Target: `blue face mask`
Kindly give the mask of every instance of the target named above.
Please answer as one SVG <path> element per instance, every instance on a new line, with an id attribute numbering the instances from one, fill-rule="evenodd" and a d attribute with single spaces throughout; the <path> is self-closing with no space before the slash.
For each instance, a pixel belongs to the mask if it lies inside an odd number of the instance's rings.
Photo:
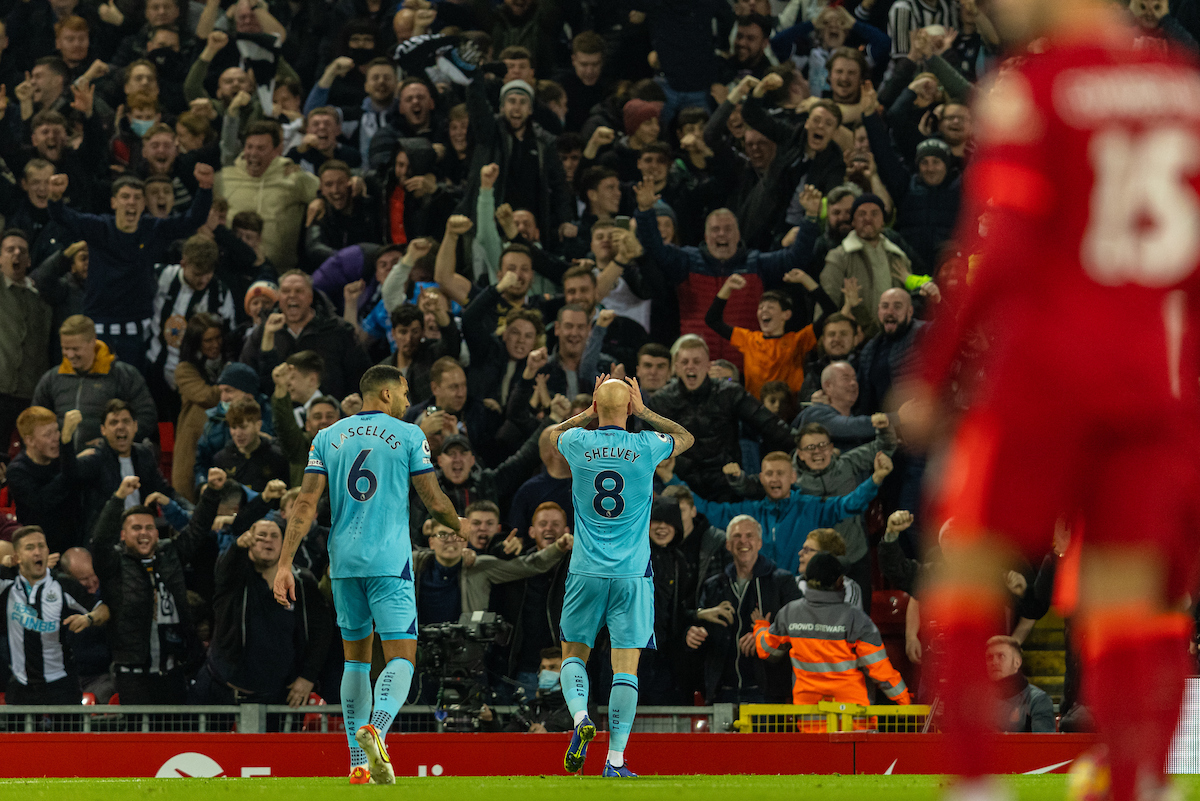
<path id="1" fill-rule="evenodd" d="M 222 401 L 218 405 L 218 413 L 224 415 L 228 411 L 229 403 Z"/>
<path id="2" fill-rule="evenodd" d="M 560 682 L 560 671 L 542 670 L 538 676 L 538 689 L 543 692 L 549 692 L 558 689 Z"/>
<path id="3" fill-rule="evenodd" d="M 155 120 L 129 120 L 132 131 L 138 136 L 141 137 L 155 124 Z"/>

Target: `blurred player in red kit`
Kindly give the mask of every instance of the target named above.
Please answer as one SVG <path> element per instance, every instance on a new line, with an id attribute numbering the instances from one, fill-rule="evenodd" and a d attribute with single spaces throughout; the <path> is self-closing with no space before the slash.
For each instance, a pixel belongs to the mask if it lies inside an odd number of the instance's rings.
<path id="1" fill-rule="evenodd" d="M 1137 48 L 1128 18 L 1108 0 L 994 0 L 989 13 L 1007 41 L 1037 49 L 980 89 L 978 150 L 967 175 L 962 246 L 979 257 L 957 305 L 946 310 L 925 336 L 917 378 L 903 392 L 902 431 L 920 438 L 941 416 L 951 366 L 969 339 L 982 330 L 989 343 L 971 408 L 958 423 L 933 500 L 940 517 L 954 516 L 956 536 L 944 545 L 946 572 L 921 605 L 948 635 L 940 670 L 948 743 L 962 780 L 950 793 L 964 798 L 994 798 L 996 788 L 976 779 L 988 772 L 989 690 L 981 657 L 988 637 L 1001 631 L 1006 601 L 1000 579 L 1013 556 L 1040 557 L 1048 551 L 1057 519 L 1082 519 L 1086 533 L 1075 628 L 1084 665 L 1085 696 L 1110 752 L 1113 800 L 1159 799 L 1166 790 L 1162 771 L 1182 699 L 1191 620 L 1177 610 L 1195 578 L 1195 528 L 1200 506 L 1200 76 L 1191 60 L 1161 48 Z M 979 238 L 976 221 L 987 211 L 987 237 Z"/>

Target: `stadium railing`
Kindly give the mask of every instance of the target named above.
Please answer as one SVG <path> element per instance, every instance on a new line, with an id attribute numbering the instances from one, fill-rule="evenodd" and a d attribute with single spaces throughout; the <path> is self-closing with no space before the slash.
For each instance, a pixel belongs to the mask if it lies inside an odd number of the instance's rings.
<path id="1" fill-rule="evenodd" d="M 340 706 L 320 704 L 300 706 L 244 704 L 235 706 L 134 706 L 128 705 L 0 706 L 0 734 L 45 732 L 98 733 L 178 732 L 183 733 L 306 733 L 339 732 L 344 730 Z M 734 708 L 732 704 L 719 704 L 712 706 L 640 706 L 633 731 L 665 733 L 729 732 L 734 730 Z M 392 730 L 403 733 L 424 733 L 483 730 L 472 723 L 477 717 L 458 711 L 446 715 L 430 705 L 406 705 L 400 710 Z M 517 706 L 494 706 L 491 711 L 502 720 L 509 720 L 522 712 Z M 600 706 L 598 712 L 607 721 L 607 707 Z"/>
<path id="2" fill-rule="evenodd" d="M 870 706 L 831 701 L 823 701 L 814 705 L 791 705 L 749 704 L 740 706 L 739 715 L 733 726 L 741 733 L 829 733 L 859 731 L 874 731 L 890 733 L 922 733 L 930 731 L 930 707 L 922 705 L 894 706 Z"/>

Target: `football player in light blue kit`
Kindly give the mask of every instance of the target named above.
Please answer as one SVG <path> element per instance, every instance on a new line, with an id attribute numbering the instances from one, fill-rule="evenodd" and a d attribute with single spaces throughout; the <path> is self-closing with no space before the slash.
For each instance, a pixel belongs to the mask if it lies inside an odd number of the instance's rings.
<path id="1" fill-rule="evenodd" d="M 583 767 L 587 748 L 597 729 L 586 713 L 589 691 L 586 663 L 600 627 L 607 624 L 612 644 L 613 681 L 609 704 L 610 748 L 603 773 L 604 777 L 635 777 L 624 762 L 624 750 L 635 717 L 638 693 L 637 670 L 641 648 L 654 648 L 654 594 L 648 534 L 653 493 L 653 477 L 657 464 L 690 448 L 695 438 L 679 425 L 645 408 L 636 379 L 616 380 L 599 377 L 590 409 L 551 429 L 558 448 L 571 467 L 576 540 L 567 578 L 561 621 L 562 654 L 561 685 L 574 722 L 574 732 L 563 763 L 567 772 L 576 773 Z M 634 434 L 625 429 L 630 414 L 658 429 Z M 599 428 L 589 431 L 584 427 L 598 418 Z"/>
<path id="2" fill-rule="evenodd" d="M 319 432 L 314 438 L 301 489 L 291 513 L 274 588 L 275 600 L 288 607 L 295 599 L 295 584 L 291 569 L 292 558 L 312 522 L 318 501 L 329 483 L 333 523 L 328 543 L 334 604 L 343 641 L 345 665 L 340 689 L 351 759 L 351 784 L 392 784 L 396 780 L 383 739 L 407 696 L 414 670 L 418 629 L 413 578 L 408 504 L 410 480 L 435 521 L 459 533 L 465 525 L 438 484 L 431 462 L 429 445 L 421 429 L 400 419 L 409 406 L 407 381 L 396 368 L 382 365 L 369 368 L 360 381 L 363 410 Z M 370 679 L 373 631 L 380 635 L 386 664 L 375 684 L 373 713 Z"/>

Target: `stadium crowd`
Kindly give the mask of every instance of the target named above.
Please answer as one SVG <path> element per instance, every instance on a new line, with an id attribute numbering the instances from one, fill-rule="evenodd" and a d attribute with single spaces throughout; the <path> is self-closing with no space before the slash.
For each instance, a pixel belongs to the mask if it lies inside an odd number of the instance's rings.
<path id="1" fill-rule="evenodd" d="M 936 623 L 915 615 L 923 574 L 938 557 L 917 541 L 919 495 L 926 464 L 884 402 L 922 337 L 937 336 L 937 310 L 969 276 L 971 258 L 953 240 L 973 132 L 970 102 L 1000 47 L 982 0 L 444 0 L 205 0 L 7 0 L 0 48 L 0 436 L 10 449 L 0 547 L 8 635 L 0 643 L 9 703 L 75 703 L 83 691 L 129 704 L 306 703 L 312 691 L 336 704 L 342 661 L 328 586 L 328 507 L 300 546 L 297 603 L 285 610 L 269 592 L 312 435 L 361 407 L 357 380 L 371 364 L 390 363 L 408 378 L 411 421 L 428 436 L 442 487 L 471 526 L 465 542 L 429 520 L 418 497 L 410 498 L 413 569 L 421 625 L 457 622 L 464 613 L 499 612 L 512 632 L 485 655 L 491 702 L 522 696 L 535 705 L 531 730 L 569 730 L 558 690 L 558 626 L 573 525 L 570 471 L 545 430 L 589 405 L 597 375 L 636 375 L 649 407 L 694 432 L 695 447 L 659 466 L 652 526 L 656 649 L 642 656 L 641 704 L 868 699 L 862 666 L 884 698 L 929 700 L 937 688 L 905 686 L 869 616 L 874 590 L 911 593 L 904 675 L 936 649 Z M 1011 729 L 1046 731 L 1048 701 L 1019 674 L 1021 641 L 1047 609 L 1058 551 L 1010 576 L 1012 633 L 988 650 L 998 695 L 1012 699 Z M 1200 16 L 1194 1 L 1131 0 L 1129 11 L 1147 47 L 1196 47 Z M 804 616 L 846 622 L 844 644 L 822 651 L 775 623 Z M 419 665 L 420 697 L 436 697 L 436 673 Z M 970 403 L 971 376 L 963 372 L 958 401 Z"/>

